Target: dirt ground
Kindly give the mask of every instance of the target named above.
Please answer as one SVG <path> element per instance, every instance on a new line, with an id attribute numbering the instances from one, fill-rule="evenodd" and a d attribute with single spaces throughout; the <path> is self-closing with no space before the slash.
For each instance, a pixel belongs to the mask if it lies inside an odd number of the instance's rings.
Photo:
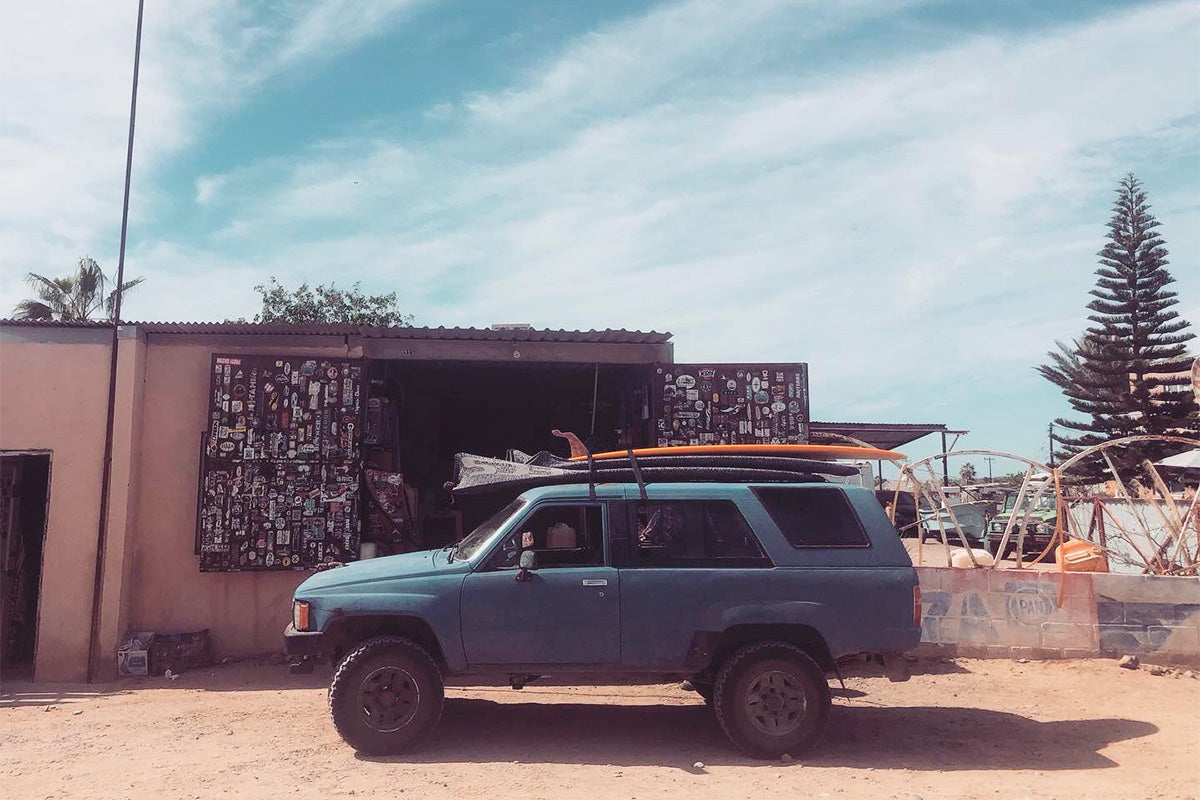
<path id="1" fill-rule="evenodd" d="M 174 681 L 158 678 L 133 679 L 99 689 L 7 684 L 0 702 L 0 795 L 6 798 L 421 798 L 839 798 L 1194 798 L 1200 796 L 1200 680 L 1123 670 L 1110 660 L 1017 663 L 967 660 L 919 663 L 912 681 L 896 684 L 874 678 L 847 679 L 848 691 L 838 689 L 829 734 L 819 748 L 793 763 L 752 761 L 733 752 L 700 698 L 673 685 L 610 688 L 530 686 L 520 692 L 505 688 L 449 688 L 441 727 L 417 754 L 393 758 L 359 758 L 337 738 L 325 710 L 327 669 L 310 676 L 290 676 L 284 667 L 243 664 L 186 674 Z"/>

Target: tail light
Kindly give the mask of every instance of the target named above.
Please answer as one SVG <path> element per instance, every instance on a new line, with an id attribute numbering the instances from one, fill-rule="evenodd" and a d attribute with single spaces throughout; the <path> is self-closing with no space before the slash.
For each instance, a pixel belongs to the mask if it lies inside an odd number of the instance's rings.
<path id="1" fill-rule="evenodd" d="M 922 612 L 921 593 L 919 583 L 913 587 L 913 622 L 915 626 L 920 626 L 922 619 Z"/>

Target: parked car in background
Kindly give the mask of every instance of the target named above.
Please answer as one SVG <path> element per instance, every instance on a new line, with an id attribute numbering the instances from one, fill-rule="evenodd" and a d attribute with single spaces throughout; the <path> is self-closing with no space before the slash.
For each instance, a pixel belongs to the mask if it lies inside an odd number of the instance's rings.
<path id="1" fill-rule="evenodd" d="M 925 539 L 931 538 L 937 541 L 941 541 L 943 530 L 950 546 L 962 546 L 964 538 L 970 547 L 982 547 L 989 520 L 995 505 L 989 501 L 972 501 L 952 504 L 935 512 L 922 510 L 920 522 L 920 535 Z"/>
<path id="2" fill-rule="evenodd" d="M 1003 554 L 998 553 L 1004 532 L 1013 514 L 1018 491 L 1014 489 L 1006 490 L 1002 509 L 989 520 L 984 545 L 988 552 L 998 559 L 1015 557 L 1019 546 L 1024 557 L 1034 558 L 1047 549 L 1053 540 L 1057 517 L 1057 502 L 1053 492 L 1046 490 L 1030 508 L 1029 501 L 1037 489 L 1027 490 L 1026 500 L 1016 512 L 1018 517 L 1015 522 Z M 1046 560 L 1053 560 L 1055 554 L 1053 548 L 1047 553 Z M 1025 531 L 1023 541 L 1019 534 L 1023 523 Z"/>
<path id="3" fill-rule="evenodd" d="M 364 753 L 396 753 L 415 746 L 431 735 L 442 712 L 444 680 L 502 677 L 516 689 L 547 675 L 596 685 L 632 677 L 646 682 L 688 680 L 710 705 L 723 731 L 736 746 L 756 757 L 796 756 L 815 744 L 825 730 L 831 702 L 826 676 L 848 666 L 874 666 L 898 680 L 907 677 L 901 655 L 919 643 L 921 606 L 916 573 L 901 542 L 870 489 L 815 482 L 794 484 L 678 483 L 627 485 L 570 485 L 530 489 L 452 548 L 367 560 L 315 574 L 297 588 L 285 641 L 289 655 L 330 657 L 337 664 L 328 697 L 333 723 L 346 742 Z"/>

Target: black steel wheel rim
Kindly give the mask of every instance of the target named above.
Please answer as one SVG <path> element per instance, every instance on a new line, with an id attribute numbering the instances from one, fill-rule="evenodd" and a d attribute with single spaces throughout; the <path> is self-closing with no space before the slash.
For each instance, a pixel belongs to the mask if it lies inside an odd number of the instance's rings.
<path id="1" fill-rule="evenodd" d="M 786 736 L 796 731 L 802 724 L 807 708 L 807 697 L 800 676 L 781 670 L 768 670 L 754 676 L 747 686 L 744 697 L 744 707 L 751 723 L 759 732 L 772 736 Z"/>
<path id="2" fill-rule="evenodd" d="M 395 666 L 384 666 L 371 671 L 360 683 L 357 696 L 359 710 L 365 723 L 374 730 L 385 733 L 398 731 L 410 723 L 415 715 L 420 702 L 420 690 L 412 675 L 402 668 Z"/>

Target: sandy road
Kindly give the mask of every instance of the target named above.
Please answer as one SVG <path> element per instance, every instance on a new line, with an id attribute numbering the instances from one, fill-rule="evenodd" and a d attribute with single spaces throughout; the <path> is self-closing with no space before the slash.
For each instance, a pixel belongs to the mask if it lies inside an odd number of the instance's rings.
<path id="1" fill-rule="evenodd" d="M 184 675 L 180 680 L 136 679 L 101 688 L 7 684 L 0 705 L 0 796 L 7 798 L 430 798 L 910 798 L 1200 798 L 1200 680 L 1121 670 L 1111 661 L 1030 662 L 960 660 L 950 663 L 930 662 L 907 684 L 891 684 L 883 679 L 851 679 L 838 697 L 826 742 L 804 759 L 790 763 L 753 761 L 733 752 L 700 699 L 673 686 L 586 688 L 532 685 L 519 693 L 506 688 L 450 688 L 442 725 L 426 747 L 409 757 L 360 759 L 339 740 L 326 717 L 324 681 L 328 672 L 291 677 L 283 667 L 238 665 Z"/>

